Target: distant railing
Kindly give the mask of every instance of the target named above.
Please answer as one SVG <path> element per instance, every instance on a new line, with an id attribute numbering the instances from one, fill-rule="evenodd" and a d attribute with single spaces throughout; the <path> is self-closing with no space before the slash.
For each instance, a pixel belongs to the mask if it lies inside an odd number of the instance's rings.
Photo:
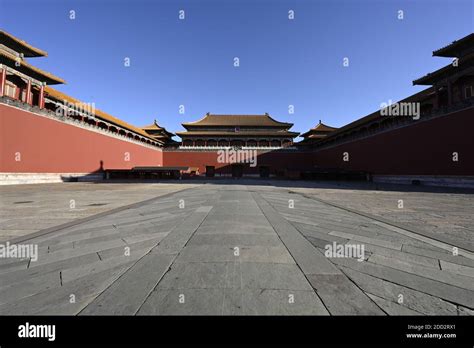
<path id="1" fill-rule="evenodd" d="M 220 150 L 229 150 L 233 149 L 252 150 L 266 150 L 270 151 L 277 150 L 296 150 L 297 148 L 292 146 L 290 147 L 273 147 L 245 146 L 240 147 L 232 146 L 179 146 L 178 149 L 181 150 L 209 150 L 213 151 Z"/>

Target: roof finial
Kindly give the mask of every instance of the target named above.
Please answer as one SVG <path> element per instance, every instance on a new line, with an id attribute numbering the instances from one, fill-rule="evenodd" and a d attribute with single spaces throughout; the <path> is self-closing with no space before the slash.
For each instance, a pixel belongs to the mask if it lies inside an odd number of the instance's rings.
<path id="1" fill-rule="evenodd" d="M 209 116 L 210 114 L 210 112 L 208 112 L 207 111 L 206 116 Z"/>
<path id="2" fill-rule="evenodd" d="M 269 116 L 270 115 L 266 112 L 265 111 L 265 116 Z"/>
<path id="3" fill-rule="evenodd" d="M 323 123 L 321 121 L 321 120 L 319 120 L 319 124 Z"/>

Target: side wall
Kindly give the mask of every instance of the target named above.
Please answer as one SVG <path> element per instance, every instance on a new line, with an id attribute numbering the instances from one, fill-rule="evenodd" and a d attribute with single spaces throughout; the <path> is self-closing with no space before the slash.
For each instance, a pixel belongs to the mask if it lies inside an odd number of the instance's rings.
<path id="1" fill-rule="evenodd" d="M 474 175 L 474 108 L 470 108 L 423 122 L 414 121 L 413 125 L 378 134 L 362 139 L 324 149 L 316 149 L 313 154 L 316 165 L 322 167 L 341 168 L 349 170 L 364 171 L 380 175 L 448 175 L 469 176 Z M 343 152 L 349 153 L 349 161 L 343 161 Z M 453 152 L 458 152 L 458 161 L 453 161 Z"/>
<path id="2" fill-rule="evenodd" d="M 411 175 L 450 176 L 474 176 L 474 136 L 472 132 L 474 128 L 474 107 L 425 121 L 414 121 L 413 125 L 393 130 L 323 149 L 315 149 L 311 152 L 259 152 L 256 167 L 244 166 L 244 174 L 258 174 L 260 166 L 269 166 L 272 175 L 278 171 L 310 171 L 316 168 L 344 169 L 350 171 L 362 171 L 377 175 L 406 176 Z M 164 166 L 185 166 L 198 167 L 201 174 L 205 172 L 205 166 L 215 166 L 217 173 L 231 173 L 231 166 L 217 162 L 217 152 L 195 152 L 164 151 Z M 346 151 L 349 155 L 349 161 L 343 161 L 343 155 Z M 453 152 L 458 152 L 458 161 L 453 161 Z"/>
<path id="3" fill-rule="evenodd" d="M 93 173 L 101 169 L 127 169 L 137 166 L 157 166 L 163 164 L 163 158 L 161 149 L 154 149 L 61 122 L 0 103 L 0 172 L 7 173 Z M 127 152 L 130 156 L 127 162 Z"/>
<path id="4" fill-rule="evenodd" d="M 401 128 L 324 149 L 316 149 L 312 152 L 294 152 L 286 151 L 258 152 L 256 167 L 244 166 L 244 174 L 258 175 L 261 166 L 269 167 L 271 174 L 312 170 L 316 166 L 324 168 L 340 168 L 349 170 L 370 172 L 375 175 L 415 175 L 474 176 L 474 108 L 464 110 L 426 121 L 415 122 L 412 126 Z M 205 166 L 215 166 L 217 174 L 221 173 L 230 174 L 232 166 L 227 163 L 218 163 L 218 152 L 184 151 L 161 151 L 74 126 L 0 103 L 0 173 L 94 173 L 101 169 L 129 169 L 135 166 L 183 166 L 198 167 L 201 174 L 205 172 Z M 349 153 L 349 161 L 343 161 L 343 152 Z M 453 161 L 453 152 L 458 152 L 459 161 Z"/>
<path id="5" fill-rule="evenodd" d="M 257 159 L 253 168 L 249 163 L 244 165 L 243 173 L 249 175 L 258 175 L 261 166 L 269 167 L 270 173 L 274 175 L 278 171 L 284 171 L 311 170 L 312 166 L 311 163 L 312 159 L 310 153 L 300 152 L 283 152 L 273 151 L 269 152 L 257 151 Z M 228 163 L 218 163 L 218 151 L 163 151 L 164 166 L 186 166 L 199 168 L 201 174 L 205 173 L 206 166 L 214 166 L 217 174 L 228 174 L 232 173 L 232 166 Z"/>

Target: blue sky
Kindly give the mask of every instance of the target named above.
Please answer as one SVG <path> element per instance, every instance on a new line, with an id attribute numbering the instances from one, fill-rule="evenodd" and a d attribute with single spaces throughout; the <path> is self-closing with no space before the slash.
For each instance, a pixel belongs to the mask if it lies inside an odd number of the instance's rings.
<path id="1" fill-rule="evenodd" d="M 47 51 L 49 57 L 29 59 L 30 63 L 64 78 L 68 84 L 56 86 L 60 90 L 86 102 L 95 102 L 96 107 L 135 125 L 149 125 L 154 119 L 171 131 L 182 130 L 181 123 L 200 119 L 205 113 L 256 114 L 270 113 L 275 119 L 295 123 L 293 130 L 303 132 L 312 127 L 321 119 L 327 124 L 339 127 L 377 110 L 382 102 L 399 100 L 424 88 L 411 86 L 413 80 L 449 63 L 449 59 L 431 57 L 432 51 L 473 32 L 474 0 L 416 0 L 406 1 L 384 0 L 301 0 L 297 1 L 243 0 L 154 0 L 83 0 L 79 1 L 43 0 L 0 0 L 0 27 L 28 42 Z M 185 10 L 185 20 L 179 20 L 179 10 Z M 294 10 L 294 20 L 288 20 L 288 10 Z M 234 57 L 240 58 L 240 67 L 234 67 Z M 124 67 L 125 57 L 130 57 L 130 67 Z M 342 66 L 344 57 L 349 58 L 349 67 Z M 179 114 L 179 105 L 185 105 L 185 114 Z M 398 10 L 403 10 L 404 19 L 398 19 Z M 75 11 L 75 19 L 70 20 L 70 9 Z M 294 114 L 289 114 L 289 105 L 294 105 Z"/>

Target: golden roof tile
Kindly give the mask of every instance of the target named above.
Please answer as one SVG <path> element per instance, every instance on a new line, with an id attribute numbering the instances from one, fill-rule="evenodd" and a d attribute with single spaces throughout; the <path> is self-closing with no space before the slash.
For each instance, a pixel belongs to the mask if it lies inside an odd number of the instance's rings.
<path id="1" fill-rule="evenodd" d="M 51 81 L 57 84 L 62 84 L 66 83 L 64 80 L 48 72 L 42 70 L 31 65 L 27 62 L 25 60 L 21 60 L 13 54 L 4 51 L 0 51 L 0 55 L 5 57 L 13 62 L 19 62 L 21 67 L 22 66 L 23 66 L 27 68 L 36 73 L 45 77 L 49 80 L 49 84 L 51 84 Z"/>
<path id="2" fill-rule="evenodd" d="M 7 32 L 3 30 L 0 30 L 0 43 L 7 43 L 8 40 L 15 42 L 23 48 L 23 51 L 19 53 L 23 53 L 25 57 L 33 57 L 46 56 L 48 55 L 46 51 L 40 49 L 33 46 L 29 44 L 25 41 L 18 38 Z"/>
<path id="3" fill-rule="evenodd" d="M 289 128 L 294 125 L 291 123 L 286 123 L 277 121 L 272 118 L 267 114 L 261 115 L 222 115 L 212 114 L 208 113 L 201 119 L 197 121 L 185 123 L 181 124 L 186 128 L 188 126 L 250 126 L 285 127 Z"/>

